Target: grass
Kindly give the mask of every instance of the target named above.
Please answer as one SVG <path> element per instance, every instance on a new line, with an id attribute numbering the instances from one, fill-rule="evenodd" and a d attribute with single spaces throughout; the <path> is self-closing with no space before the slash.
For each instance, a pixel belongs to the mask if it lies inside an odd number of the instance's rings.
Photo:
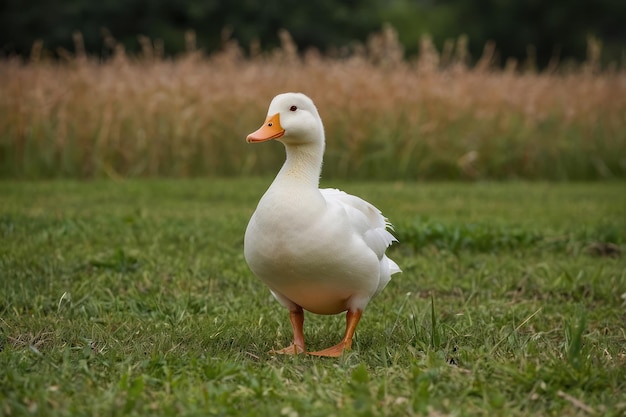
<path id="1" fill-rule="evenodd" d="M 405 58 L 394 31 L 388 27 L 352 52 L 328 57 L 308 50 L 299 55 L 287 33 L 282 33 L 283 47 L 270 53 L 246 55 L 239 46 L 227 42 L 222 50 L 207 55 L 190 46 L 188 53 L 166 60 L 145 41 L 143 55 L 131 58 L 118 48 L 106 62 L 78 53 L 61 62 L 46 61 L 35 45 L 32 59 L 26 63 L 16 60 L 0 60 L 0 178 L 14 178 L 189 177 L 202 176 L 273 175 L 284 156 L 266 148 L 250 154 L 243 138 L 263 122 L 271 98 L 280 92 L 295 90 L 310 95 L 319 108 L 328 135 L 324 174 L 333 178 L 404 180 L 427 179 L 465 180 L 512 179 L 589 180 L 626 177 L 626 71 L 622 65 L 600 70 L 598 45 L 591 49 L 589 60 L 577 68 L 555 68 L 540 73 L 510 65 L 503 69 L 493 67 L 493 44 L 474 65 L 468 65 L 467 39 L 462 38 L 439 53 L 425 37 L 418 58 Z"/>
<path id="2" fill-rule="evenodd" d="M 404 270 L 367 309 L 357 331 L 353 351 L 338 359 L 269 356 L 268 351 L 291 341 L 288 314 L 248 270 L 241 251 L 246 222 L 270 179 L 190 180 L 0 182 L 0 403 L 1 415 L 107 415 L 246 415 L 323 416 L 468 415 L 621 416 L 626 410 L 626 338 L 624 331 L 626 296 L 626 200 L 623 183 L 372 183 L 331 183 L 373 201 L 394 222 L 400 243 L 389 252 Z M 340 340 L 344 317 L 306 315 L 305 330 L 310 348 L 323 348 Z"/>

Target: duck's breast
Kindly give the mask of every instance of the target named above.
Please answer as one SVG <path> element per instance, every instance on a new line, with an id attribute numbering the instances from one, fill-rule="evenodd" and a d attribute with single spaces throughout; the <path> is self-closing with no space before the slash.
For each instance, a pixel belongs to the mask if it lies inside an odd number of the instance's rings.
<path id="1" fill-rule="evenodd" d="M 280 216 L 270 215 L 271 211 L 259 210 L 253 215 L 246 231 L 244 246 L 245 257 L 253 273 L 268 285 L 273 290 L 306 309 L 315 312 L 330 314 L 345 310 L 349 299 L 356 297 L 369 299 L 376 291 L 379 285 L 380 265 L 378 257 L 367 245 L 360 235 L 353 230 L 345 210 L 338 206 L 330 205 L 320 212 L 308 212 L 301 210 L 290 213 L 281 208 Z"/>

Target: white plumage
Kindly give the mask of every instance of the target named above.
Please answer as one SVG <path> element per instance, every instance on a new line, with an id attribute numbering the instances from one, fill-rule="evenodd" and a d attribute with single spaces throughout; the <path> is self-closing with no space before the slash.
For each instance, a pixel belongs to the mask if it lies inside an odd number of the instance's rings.
<path id="1" fill-rule="evenodd" d="M 247 227 L 244 244 L 245 257 L 253 273 L 265 283 L 279 302 L 289 309 L 294 332 L 294 341 L 292 345 L 275 353 L 297 353 L 305 351 L 302 323 L 304 318 L 302 309 L 319 314 L 335 314 L 348 311 L 345 338 L 337 345 L 319 352 L 309 353 L 324 356 L 339 356 L 344 349 L 350 348 L 353 334 L 361 314 L 371 299 L 385 287 L 394 273 L 400 272 L 399 266 L 385 255 L 385 251 L 396 239 L 387 229 L 391 226 L 378 209 L 366 201 L 338 190 L 318 188 L 325 142 L 322 122 L 313 103 L 307 96 L 297 93 L 287 93 L 276 96 L 271 102 L 266 120 L 262 127 L 246 138 L 251 143 L 275 139 L 282 142 L 286 149 L 286 162 L 261 200 Z"/>

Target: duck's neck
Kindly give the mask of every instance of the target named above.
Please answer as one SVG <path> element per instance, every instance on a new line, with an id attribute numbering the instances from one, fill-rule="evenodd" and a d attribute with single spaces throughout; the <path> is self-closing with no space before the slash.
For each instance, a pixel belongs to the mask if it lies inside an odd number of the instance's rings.
<path id="1" fill-rule="evenodd" d="M 318 189 L 325 143 L 321 143 L 314 143 L 295 145 L 286 144 L 286 161 L 275 179 L 274 184 L 288 184 L 297 186 L 300 189 Z"/>

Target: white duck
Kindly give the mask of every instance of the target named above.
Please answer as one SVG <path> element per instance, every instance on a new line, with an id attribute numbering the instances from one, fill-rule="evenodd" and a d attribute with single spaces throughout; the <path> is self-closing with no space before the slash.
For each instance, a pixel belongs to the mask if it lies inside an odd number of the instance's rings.
<path id="1" fill-rule="evenodd" d="M 321 351 L 308 353 L 320 356 L 340 356 L 344 349 L 350 349 L 354 332 L 363 311 L 371 299 L 381 291 L 391 279 L 391 275 L 401 271 L 397 264 L 385 255 L 385 250 L 396 240 L 386 228 L 390 225 L 378 209 L 366 201 L 338 190 L 318 188 L 325 143 L 323 124 L 316 108 L 311 99 L 301 93 L 286 93 L 276 96 L 271 102 L 265 123 L 256 131 L 247 136 L 247 143 L 256 143 L 275 139 L 283 143 L 286 149 L 286 161 L 275 179 L 259 203 L 249 222 L 245 235 L 244 248 L 245 258 L 252 272 L 266 284 L 275 298 L 289 310 L 294 336 L 292 345 L 272 353 L 294 354 L 306 352 L 303 331 L 304 309 L 317 314 L 337 314 L 347 310 L 345 335 L 339 344 Z"/>

